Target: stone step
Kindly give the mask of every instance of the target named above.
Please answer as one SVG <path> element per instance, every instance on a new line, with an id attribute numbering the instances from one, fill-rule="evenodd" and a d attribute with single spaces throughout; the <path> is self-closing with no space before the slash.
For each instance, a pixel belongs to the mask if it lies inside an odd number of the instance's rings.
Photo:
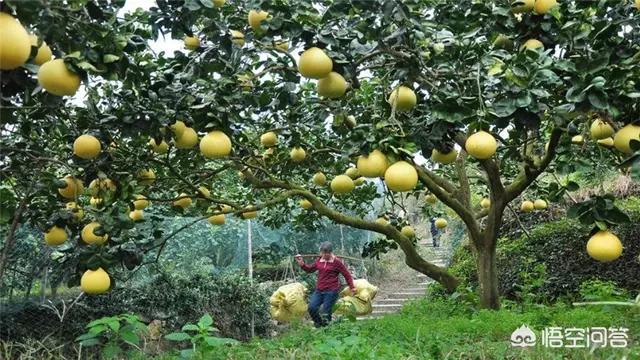
<path id="1" fill-rule="evenodd" d="M 404 305 L 399 303 L 385 304 L 377 304 L 377 303 L 372 305 L 373 309 L 379 308 L 383 309 L 392 308 L 400 308 Z M 374 311 L 375 313 L 375 310 Z"/>
<path id="2" fill-rule="evenodd" d="M 423 287 L 409 288 L 407 288 L 402 290 L 402 291 L 415 292 L 422 291 L 422 292 L 426 291 L 426 286 Z"/>
<path id="3" fill-rule="evenodd" d="M 398 292 L 393 295 L 404 296 L 411 296 L 413 297 L 422 296 L 426 294 L 424 291 L 419 291 L 421 292 Z"/>
<path id="4" fill-rule="evenodd" d="M 399 310 L 383 311 L 377 310 L 373 310 L 371 314 L 369 315 L 374 316 L 382 316 L 390 314 L 395 314 L 400 310 L 398 309 Z"/>
<path id="5" fill-rule="evenodd" d="M 387 303 L 392 302 L 390 303 L 399 302 L 404 302 L 410 300 L 409 298 L 392 298 L 390 297 L 388 298 L 375 301 L 375 303 Z"/>

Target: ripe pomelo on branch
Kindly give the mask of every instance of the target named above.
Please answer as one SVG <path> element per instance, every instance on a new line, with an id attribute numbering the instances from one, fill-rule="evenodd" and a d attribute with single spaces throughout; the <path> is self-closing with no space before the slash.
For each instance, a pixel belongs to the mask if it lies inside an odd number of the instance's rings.
<path id="1" fill-rule="evenodd" d="M 200 46 L 200 41 L 198 37 L 194 35 L 195 36 L 185 36 L 184 38 L 184 42 L 185 48 L 186 48 L 190 50 L 195 50 L 199 48 Z"/>
<path id="2" fill-rule="evenodd" d="M 138 195 L 140 194 L 136 195 L 135 194 L 135 199 L 133 202 L 134 208 L 137 210 L 142 210 L 149 206 L 150 203 L 144 195 Z"/>
<path id="3" fill-rule="evenodd" d="M 182 193 L 177 196 L 176 200 L 173 201 L 173 206 L 179 207 L 183 209 L 185 209 L 191 205 L 192 203 L 192 199 L 186 193 Z"/>
<path id="4" fill-rule="evenodd" d="M 74 176 L 67 175 L 62 179 L 66 184 L 66 186 L 58 189 L 59 194 L 63 197 L 67 199 L 75 199 L 83 193 L 84 189 L 83 184 L 81 180 L 73 177 Z"/>
<path id="5" fill-rule="evenodd" d="M 443 153 L 436 149 L 433 149 L 432 152 L 431 159 L 435 162 L 437 162 L 441 164 L 449 164 L 455 161 L 457 157 L 458 153 L 455 149 L 451 149 L 448 153 Z"/>
<path id="6" fill-rule="evenodd" d="M 411 88 L 404 86 L 399 86 L 393 90 L 389 96 L 388 101 L 392 108 L 398 111 L 407 111 L 412 109 L 417 103 L 417 98 L 415 92 Z"/>
<path id="7" fill-rule="evenodd" d="M 178 138 L 182 136 L 184 132 L 187 127 L 185 123 L 181 120 L 177 120 L 176 122 L 171 125 L 170 124 L 170 129 L 171 129 L 173 133 L 175 138 Z"/>
<path id="8" fill-rule="evenodd" d="M 163 154 L 167 153 L 168 149 L 168 145 L 166 141 L 165 140 L 161 140 L 160 144 L 156 143 L 155 139 L 151 138 L 148 143 L 154 153 Z"/>
<path id="9" fill-rule="evenodd" d="M 616 260 L 621 256 L 623 249 L 622 243 L 618 237 L 612 233 L 606 230 L 600 230 L 589 239 L 586 246 L 588 254 L 594 259 L 601 262 L 610 262 Z"/>
<path id="10" fill-rule="evenodd" d="M 101 236 L 95 234 L 94 231 L 102 226 L 98 222 L 94 221 L 86 225 L 85 225 L 81 231 L 81 237 L 84 242 L 88 244 L 92 244 L 101 245 L 105 243 L 108 239 L 108 233 Z"/>
<path id="11" fill-rule="evenodd" d="M 225 215 L 223 214 L 219 214 L 217 215 L 213 215 L 209 217 L 208 218 L 208 222 L 213 225 L 223 225 L 225 222 Z"/>
<path id="12" fill-rule="evenodd" d="M 80 86 L 81 80 L 79 75 L 69 70 L 66 65 L 63 59 L 55 59 L 46 62 L 40 66 L 37 76 L 39 84 L 48 92 L 57 96 L 71 96 L 75 94 Z"/>
<path id="13" fill-rule="evenodd" d="M 98 178 L 91 181 L 89 185 L 89 193 L 93 196 L 97 196 L 103 192 L 115 192 L 117 188 L 116 184 L 110 179 L 106 178 Z"/>
<path id="14" fill-rule="evenodd" d="M 610 148 L 614 146 L 614 140 L 612 137 L 608 137 L 603 139 L 597 140 L 597 143 L 598 145 Z"/>
<path id="15" fill-rule="evenodd" d="M 44 240 L 47 245 L 51 246 L 55 246 L 63 244 L 68 238 L 66 231 L 63 227 L 53 226 L 44 234 Z"/>
<path id="16" fill-rule="evenodd" d="M 232 148 L 232 144 L 230 138 L 224 133 L 220 131 L 212 131 L 203 137 L 200 142 L 200 150 L 203 155 L 208 158 L 215 159 L 223 158 L 229 155 Z"/>
<path id="17" fill-rule="evenodd" d="M 465 143 L 465 149 L 467 153 L 477 159 L 488 159 L 494 155 L 497 149 L 497 143 L 494 137 L 489 133 L 485 131 L 479 131 L 474 134 L 468 137 Z"/>
<path id="18" fill-rule="evenodd" d="M 317 90 L 319 95 L 326 98 L 335 99 L 343 96 L 347 89 L 347 85 L 346 81 L 343 76 L 336 72 L 330 72 L 326 77 L 319 79 L 317 86 Z"/>
<path id="19" fill-rule="evenodd" d="M 338 194 L 342 194 L 351 192 L 355 187 L 355 185 L 350 177 L 346 175 L 337 175 L 331 182 L 330 186 L 333 192 Z"/>
<path id="20" fill-rule="evenodd" d="M 66 203 L 65 208 L 71 212 L 73 216 L 76 221 L 80 221 L 84 216 L 84 211 L 77 203 L 72 201 L 73 202 L 70 202 Z"/>
<path id="21" fill-rule="evenodd" d="M 414 166 L 404 161 L 398 161 L 392 165 L 385 171 L 384 182 L 391 191 L 401 192 L 410 191 L 416 187 L 418 180 L 418 175 Z"/>
<path id="22" fill-rule="evenodd" d="M 259 31 L 261 30 L 260 25 L 263 20 L 267 20 L 269 13 L 265 11 L 259 10 L 258 11 L 254 10 L 250 10 L 248 14 L 248 23 L 253 30 L 255 31 Z"/>
<path id="23" fill-rule="evenodd" d="M 434 204 L 438 201 L 437 197 L 433 194 L 427 194 L 425 198 L 426 202 L 433 205 Z"/>
<path id="24" fill-rule="evenodd" d="M 83 159 L 92 159 L 98 156 L 101 150 L 101 145 L 98 139 L 91 135 L 84 134 L 80 136 L 74 141 L 73 146 L 73 151 L 75 155 Z"/>
<path id="25" fill-rule="evenodd" d="M 435 225 L 438 229 L 442 229 L 447 227 L 448 223 L 446 219 L 442 218 L 439 218 L 435 220 Z"/>
<path id="26" fill-rule="evenodd" d="M 593 121 L 590 127 L 590 134 L 591 138 L 596 140 L 608 138 L 612 136 L 615 132 L 612 126 L 608 123 L 600 119 L 595 119 L 597 120 Z"/>
<path id="27" fill-rule="evenodd" d="M 239 31 L 235 30 L 230 30 L 230 34 L 232 43 L 237 46 L 241 47 L 244 46 L 245 42 L 245 37 L 243 33 Z"/>
<path id="28" fill-rule="evenodd" d="M 80 284 L 81 290 L 88 294 L 101 294 L 107 292 L 111 286 L 111 282 L 108 273 L 101 268 L 99 268 L 94 271 L 89 269 L 85 271 L 81 278 Z"/>
<path id="29" fill-rule="evenodd" d="M 375 223 L 381 225 L 385 225 L 383 226 L 389 225 L 389 221 L 384 217 L 380 217 L 375 220 Z"/>
<path id="30" fill-rule="evenodd" d="M 351 167 L 345 171 L 345 175 L 349 176 L 350 178 L 354 179 L 360 176 L 360 174 L 357 168 Z"/>
<path id="31" fill-rule="evenodd" d="M 290 152 L 290 157 L 293 162 L 301 162 L 305 159 L 306 155 L 306 151 L 303 148 L 299 147 L 294 147 Z"/>
<path id="32" fill-rule="evenodd" d="M 134 221 L 142 221 L 144 218 L 144 214 L 143 210 L 134 210 L 129 212 L 129 218 Z"/>
<path id="33" fill-rule="evenodd" d="M 359 156 L 356 167 L 361 175 L 368 178 L 372 178 L 379 177 L 383 176 L 388 167 L 388 162 L 386 157 L 381 151 L 376 149 L 371 152 L 368 156 L 363 155 Z"/>
<path id="34" fill-rule="evenodd" d="M 481 207 L 485 209 L 489 209 L 491 205 L 491 201 L 487 198 L 483 198 L 480 203 Z"/>
<path id="35" fill-rule="evenodd" d="M 155 172 L 151 169 L 143 169 L 138 172 L 137 177 L 138 183 L 142 185 L 149 185 L 153 183 L 155 181 L 156 177 Z"/>
<path id="36" fill-rule="evenodd" d="M 31 53 L 31 41 L 27 32 L 17 19 L 6 13 L 0 11 L 0 70 L 10 70 L 18 68 L 26 63 Z"/>
<path id="37" fill-rule="evenodd" d="M 411 226 L 407 225 L 403 227 L 402 227 L 401 231 L 402 235 L 403 235 L 409 238 L 414 238 L 416 235 L 415 231 Z"/>
<path id="38" fill-rule="evenodd" d="M 544 44 L 540 41 L 536 39 L 529 39 L 522 45 L 521 49 L 535 50 L 540 49 L 544 50 Z"/>
<path id="39" fill-rule="evenodd" d="M 198 136 L 196 132 L 193 128 L 189 127 L 185 127 L 183 131 L 181 136 L 177 136 L 174 141 L 176 148 L 181 149 L 190 149 L 194 147 L 198 142 Z"/>
<path id="40" fill-rule="evenodd" d="M 311 209 L 313 207 L 312 203 L 308 200 L 307 199 L 303 199 L 299 201 L 300 206 L 305 209 Z"/>
<path id="41" fill-rule="evenodd" d="M 571 140 L 572 144 L 579 145 L 585 144 L 584 143 L 584 137 L 581 135 L 574 135 Z"/>
<path id="42" fill-rule="evenodd" d="M 33 60 L 36 65 L 40 65 L 52 59 L 52 53 L 51 48 L 47 45 L 45 41 L 42 41 L 41 47 L 38 47 L 37 53 Z M 38 42 L 38 37 L 31 33 L 30 38 L 32 47 L 36 47 Z"/>
<path id="43" fill-rule="evenodd" d="M 252 219 L 256 217 L 257 217 L 257 210 L 254 210 L 250 211 L 245 211 L 241 213 L 241 217 L 246 220 L 248 219 Z"/>
<path id="44" fill-rule="evenodd" d="M 323 78 L 329 75 L 333 68 L 332 60 L 324 51 L 316 47 L 312 47 L 304 51 L 299 60 L 298 65 L 298 69 L 301 75 L 308 78 L 319 79 Z"/>
<path id="45" fill-rule="evenodd" d="M 226 2 L 226 0 L 213 0 L 212 2 L 214 7 L 219 8 L 223 6 Z"/>
<path id="46" fill-rule="evenodd" d="M 277 144 L 277 136 L 275 132 L 271 131 L 266 133 L 265 133 L 260 136 L 260 141 L 263 146 L 268 148 L 273 147 Z"/>
<path id="47" fill-rule="evenodd" d="M 558 5 L 556 0 L 535 0 L 534 8 L 534 12 L 537 14 L 541 15 L 545 14 L 551 10 L 554 7 Z"/>
<path id="48" fill-rule="evenodd" d="M 365 183 L 365 178 L 363 177 L 359 177 L 355 179 L 354 180 L 354 184 L 355 186 L 359 186 Z"/>
<path id="49" fill-rule="evenodd" d="M 640 125 L 628 124 L 616 132 L 614 138 L 614 145 L 617 150 L 627 154 L 633 153 L 633 150 L 631 148 L 630 141 L 633 140 L 640 141 Z"/>
<path id="50" fill-rule="evenodd" d="M 313 183 L 318 186 L 323 186 L 325 185 L 327 180 L 326 175 L 323 174 L 325 173 L 320 172 L 316 172 L 318 173 L 315 173 L 312 179 Z"/>

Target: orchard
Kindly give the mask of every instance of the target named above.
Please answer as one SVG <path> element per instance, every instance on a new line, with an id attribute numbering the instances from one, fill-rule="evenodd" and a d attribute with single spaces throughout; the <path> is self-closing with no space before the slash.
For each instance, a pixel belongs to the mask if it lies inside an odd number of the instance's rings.
<path id="1" fill-rule="evenodd" d="M 219 231 L 232 220 L 277 229 L 295 224 L 298 229 L 318 230 L 328 223 L 373 234 L 363 255 L 378 257 L 397 249 L 403 265 L 437 282 L 444 295 L 457 294 L 467 285 L 460 272 L 432 260 L 421 248 L 421 239 L 461 229 L 469 249 L 478 308 L 500 310 L 503 295 L 499 245 L 508 226 L 514 225 L 528 237 L 534 220 L 554 213 L 581 226 L 575 237 L 587 240 L 570 251 L 601 269 L 640 254 L 617 229 L 636 221 L 619 203 L 627 197 L 580 179 L 626 178 L 633 185 L 640 180 L 640 0 L 562 1 L 335 0 L 331 1 L 157 0 L 138 8 L 125 0 L 7 1 L 0 2 L 0 229 L 0 281 L 5 277 L 20 243 L 19 228 L 35 228 L 65 285 L 93 297 L 107 296 L 140 270 L 151 266 L 180 234 L 202 223 Z M 194 219 L 178 228 L 163 228 L 163 218 Z M 161 44 L 180 42 L 180 50 L 166 51 Z M 552 237 L 532 248 L 555 242 Z"/>

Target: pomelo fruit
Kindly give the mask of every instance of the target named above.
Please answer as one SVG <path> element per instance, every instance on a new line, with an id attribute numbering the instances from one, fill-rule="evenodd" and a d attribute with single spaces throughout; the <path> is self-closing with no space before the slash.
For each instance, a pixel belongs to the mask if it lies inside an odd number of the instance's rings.
<path id="1" fill-rule="evenodd" d="M 308 78 L 319 79 L 323 78 L 329 75 L 333 68 L 332 60 L 323 50 L 316 47 L 312 47 L 304 51 L 299 60 L 298 65 L 298 69 L 301 75 Z"/>
<path id="2" fill-rule="evenodd" d="M 602 230 L 599 231 L 590 238 L 587 243 L 587 253 L 594 259 L 601 262 L 610 262 L 616 260 L 621 256 L 623 249 L 622 243 L 618 237 L 609 231 Z"/>
<path id="3" fill-rule="evenodd" d="M 398 161 L 392 165 L 385 171 L 384 182 L 391 191 L 401 192 L 410 191 L 416 187 L 418 180 L 418 175 L 414 166 L 404 161 Z"/>

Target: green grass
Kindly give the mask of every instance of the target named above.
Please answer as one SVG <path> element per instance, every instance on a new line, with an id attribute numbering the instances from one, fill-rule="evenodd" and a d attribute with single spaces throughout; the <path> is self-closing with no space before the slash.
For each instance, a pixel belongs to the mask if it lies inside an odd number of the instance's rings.
<path id="1" fill-rule="evenodd" d="M 640 358 L 640 346 L 636 343 L 640 328 L 640 311 L 634 308 L 590 307 L 573 308 L 560 304 L 549 307 L 532 307 L 523 312 L 505 309 L 498 311 L 472 311 L 459 304 L 444 300 L 424 300 L 407 305 L 400 314 L 386 317 L 382 319 L 359 322 L 342 321 L 322 330 L 317 330 L 301 326 L 275 339 L 258 340 L 232 347 L 221 349 L 211 353 L 201 354 L 204 359 L 411 359 L 619 359 L 625 356 L 630 359 Z M 511 333 L 524 323 L 535 329 L 538 336 L 541 329 L 548 326 L 573 327 L 613 326 L 629 328 L 630 344 L 626 349 L 605 348 L 595 350 L 591 355 L 588 349 L 554 349 L 542 347 L 539 340 L 535 348 L 520 349 L 511 347 L 509 341 Z"/>

